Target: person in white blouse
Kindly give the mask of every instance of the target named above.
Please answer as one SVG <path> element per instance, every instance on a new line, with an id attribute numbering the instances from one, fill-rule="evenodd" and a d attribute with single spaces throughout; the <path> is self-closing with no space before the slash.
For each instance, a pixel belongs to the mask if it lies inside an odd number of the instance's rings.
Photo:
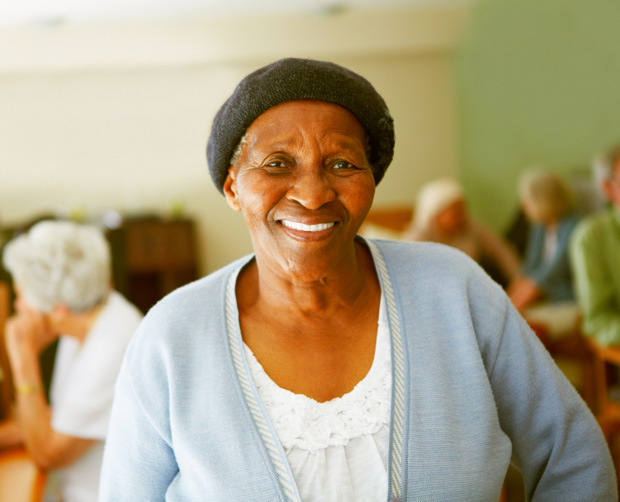
<path id="1" fill-rule="evenodd" d="M 148 312 L 129 347 L 118 380 L 102 470 L 101 501 L 356 501 L 419 500 L 498 501 L 511 459 L 522 469 L 528 498 L 542 500 L 610 500 L 618 494 L 608 449 L 595 420 L 500 288 L 466 255 L 444 245 L 362 239 L 356 235 L 372 204 L 376 187 L 393 158 L 394 124 L 385 102 L 365 78 L 334 63 L 289 57 L 258 69 L 243 79 L 215 117 L 206 151 L 213 181 L 233 210 L 243 213 L 255 252 L 169 295 Z"/>
<path id="2" fill-rule="evenodd" d="M 16 296 L 15 313 L 7 322 L 5 336 L 15 390 L 16 417 L 4 423 L 0 435 L 0 448 L 23 444 L 33 461 L 41 468 L 49 472 L 46 499 L 55 500 L 57 495 L 65 502 L 96 502 L 98 498 L 99 477 L 116 379 L 125 349 L 143 316 L 140 311 L 119 293 L 111 289 L 111 258 L 107 241 L 99 228 L 67 221 L 42 221 L 8 243 L 3 254 L 4 264 L 13 277 Z M 59 340 L 55 358 L 49 405 L 44 392 L 39 361 L 39 353 L 54 340 Z"/>

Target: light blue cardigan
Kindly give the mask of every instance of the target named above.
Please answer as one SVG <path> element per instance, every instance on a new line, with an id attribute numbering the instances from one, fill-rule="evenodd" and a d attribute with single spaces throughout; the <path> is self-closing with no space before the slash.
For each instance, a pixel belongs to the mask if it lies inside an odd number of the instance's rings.
<path id="1" fill-rule="evenodd" d="M 405 501 L 497 501 L 511 459 L 523 470 L 528 501 L 617 501 L 615 476 L 608 449 L 594 418 L 501 290 L 474 262 L 461 253 L 438 244 L 369 241 L 387 307 L 392 340 L 393 387 L 388 497 Z M 283 451 L 253 385 L 243 352 L 234 290 L 237 273 L 253 257 L 247 257 L 169 295 L 149 312 L 130 345 L 117 385 L 102 474 L 101 501 L 246 501 L 267 502 L 300 500 Z"/>

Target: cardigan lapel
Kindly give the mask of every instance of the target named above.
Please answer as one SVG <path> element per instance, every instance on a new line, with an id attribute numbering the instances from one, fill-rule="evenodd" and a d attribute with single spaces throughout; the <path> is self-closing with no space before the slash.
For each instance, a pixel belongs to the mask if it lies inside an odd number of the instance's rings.
<path id="1" fill-rule="evenodd" d="M 406 429 L 408 409 L 407 404 L 407 368 L 405 340 L 401 327 L 398 304 L 393 285 L 383 254 L 378 245 L 370 240 L 365 240 L 372 253 L 386 304 L 391 340 L 392 384 L 391 415 L 389 459 L 389 470 L 388 475 L 389 483 L 388 500 L 393 501 L 406 500 Z"/>
<path id="2" fill-rule="evenodd" d="M 230 276 L 226 288 L 225 306 L 226 316 L 226 328 L 232 359 L 239 384 L 246 403 L 269 459 L 271 474 L 275 477 L 282 501 L 291 502 L 302 502 L 298 491 L 284 451 L 255 388 L 249 369 L 243 348 L 243 344 L 239 324 L 239 315 L 237 307 L 235 291 L 236 280 L 240 268 Z"/>

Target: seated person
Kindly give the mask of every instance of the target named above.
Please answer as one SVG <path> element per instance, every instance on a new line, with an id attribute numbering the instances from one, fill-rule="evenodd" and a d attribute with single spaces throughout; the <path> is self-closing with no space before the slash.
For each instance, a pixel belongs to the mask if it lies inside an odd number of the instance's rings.
<path id="1" fill-rule="evenodd" d="M 519 183 L 519 198 L 523 211 L 531 223 L 521 275 L 511 283 L 507 291 L 513 303 L 530 323 L 545 326 L 548 335 L 554 338 L 573 332 L 577 321 L 578 311 L 574 298 L 572 276 L 568 253 L 569 239 L 580 218 L 580 214 L 576 211 L 574 194 L 565 180 L 553 172 L 542 170 L 530 170 L 523 174 Z"/>
<path id="2" fill-rule="evenodd" d="M 16 420 L 5 422 L 0 430 L 0 448 L 13 446 L 21 440 L 34 461 L 43 469 L 58 471 L 48 479 L 56 481 L 64 502 L 88 502 L 97 500 L 99 476 L 115 382 L 126 347 L 142 316 L 139 310 L 118 293 L 110 289 L 111 275 L 110 253 L 106 240 L 97 228 L 68 222 L 45 221 L 38 224 L 6 245 L 3 255 L 5 266 L 12 276 L 16 296 L 15 313 L 6 324 L 5 335 L 16 395 Z M 60 336 L 51 388 L 51 408 L 45 399 L 38 356 L 44 348 Z"/>
<path id="3" fill-rule="evenodd" d="M 445 177 L 427 183 L 420 189 L 416 203 L 414 218 L 402 235 L 402 240 L 439 242 L 459 249 L 481 264 L 496 281 L 503 285 L 515 278 L 519 272 L 520 262 L 517 252 L 512 246 L 494 233 L 485 225 L 468 214 L 465 196 L 460 184 L 452 178 Z"/>
<path id="4" fill-rule="evenodd" d="M 571 258 L 575 279 L 576 296 L 583 315 L 583 332 L 597 340 L 602 345 L 620 345 L 620 144 L 606 155 L 604 161 L 595 166 L 595 175 L 604 194 L 611 204 L 608 209 L 592 215 L 582 221 L 575 230 L 571 243 Z"/>

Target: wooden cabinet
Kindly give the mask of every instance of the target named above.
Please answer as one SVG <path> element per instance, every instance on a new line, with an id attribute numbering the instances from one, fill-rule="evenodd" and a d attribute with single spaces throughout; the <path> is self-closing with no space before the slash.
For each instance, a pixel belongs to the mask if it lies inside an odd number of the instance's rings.
<path id="1" fill-rule="evenodd" d="M 197 278 L 197 267 L 195 229 L 193 221 L 185 219 L 173 220 L 166 220 L 155 218 L 127 219 L 120 228 L 108 232 L 108 238 L 111 244 L 113 264 L 113 276 L 115 287 L 144 312 L 154 305 L 158 300 L 175 289 Z"/>

